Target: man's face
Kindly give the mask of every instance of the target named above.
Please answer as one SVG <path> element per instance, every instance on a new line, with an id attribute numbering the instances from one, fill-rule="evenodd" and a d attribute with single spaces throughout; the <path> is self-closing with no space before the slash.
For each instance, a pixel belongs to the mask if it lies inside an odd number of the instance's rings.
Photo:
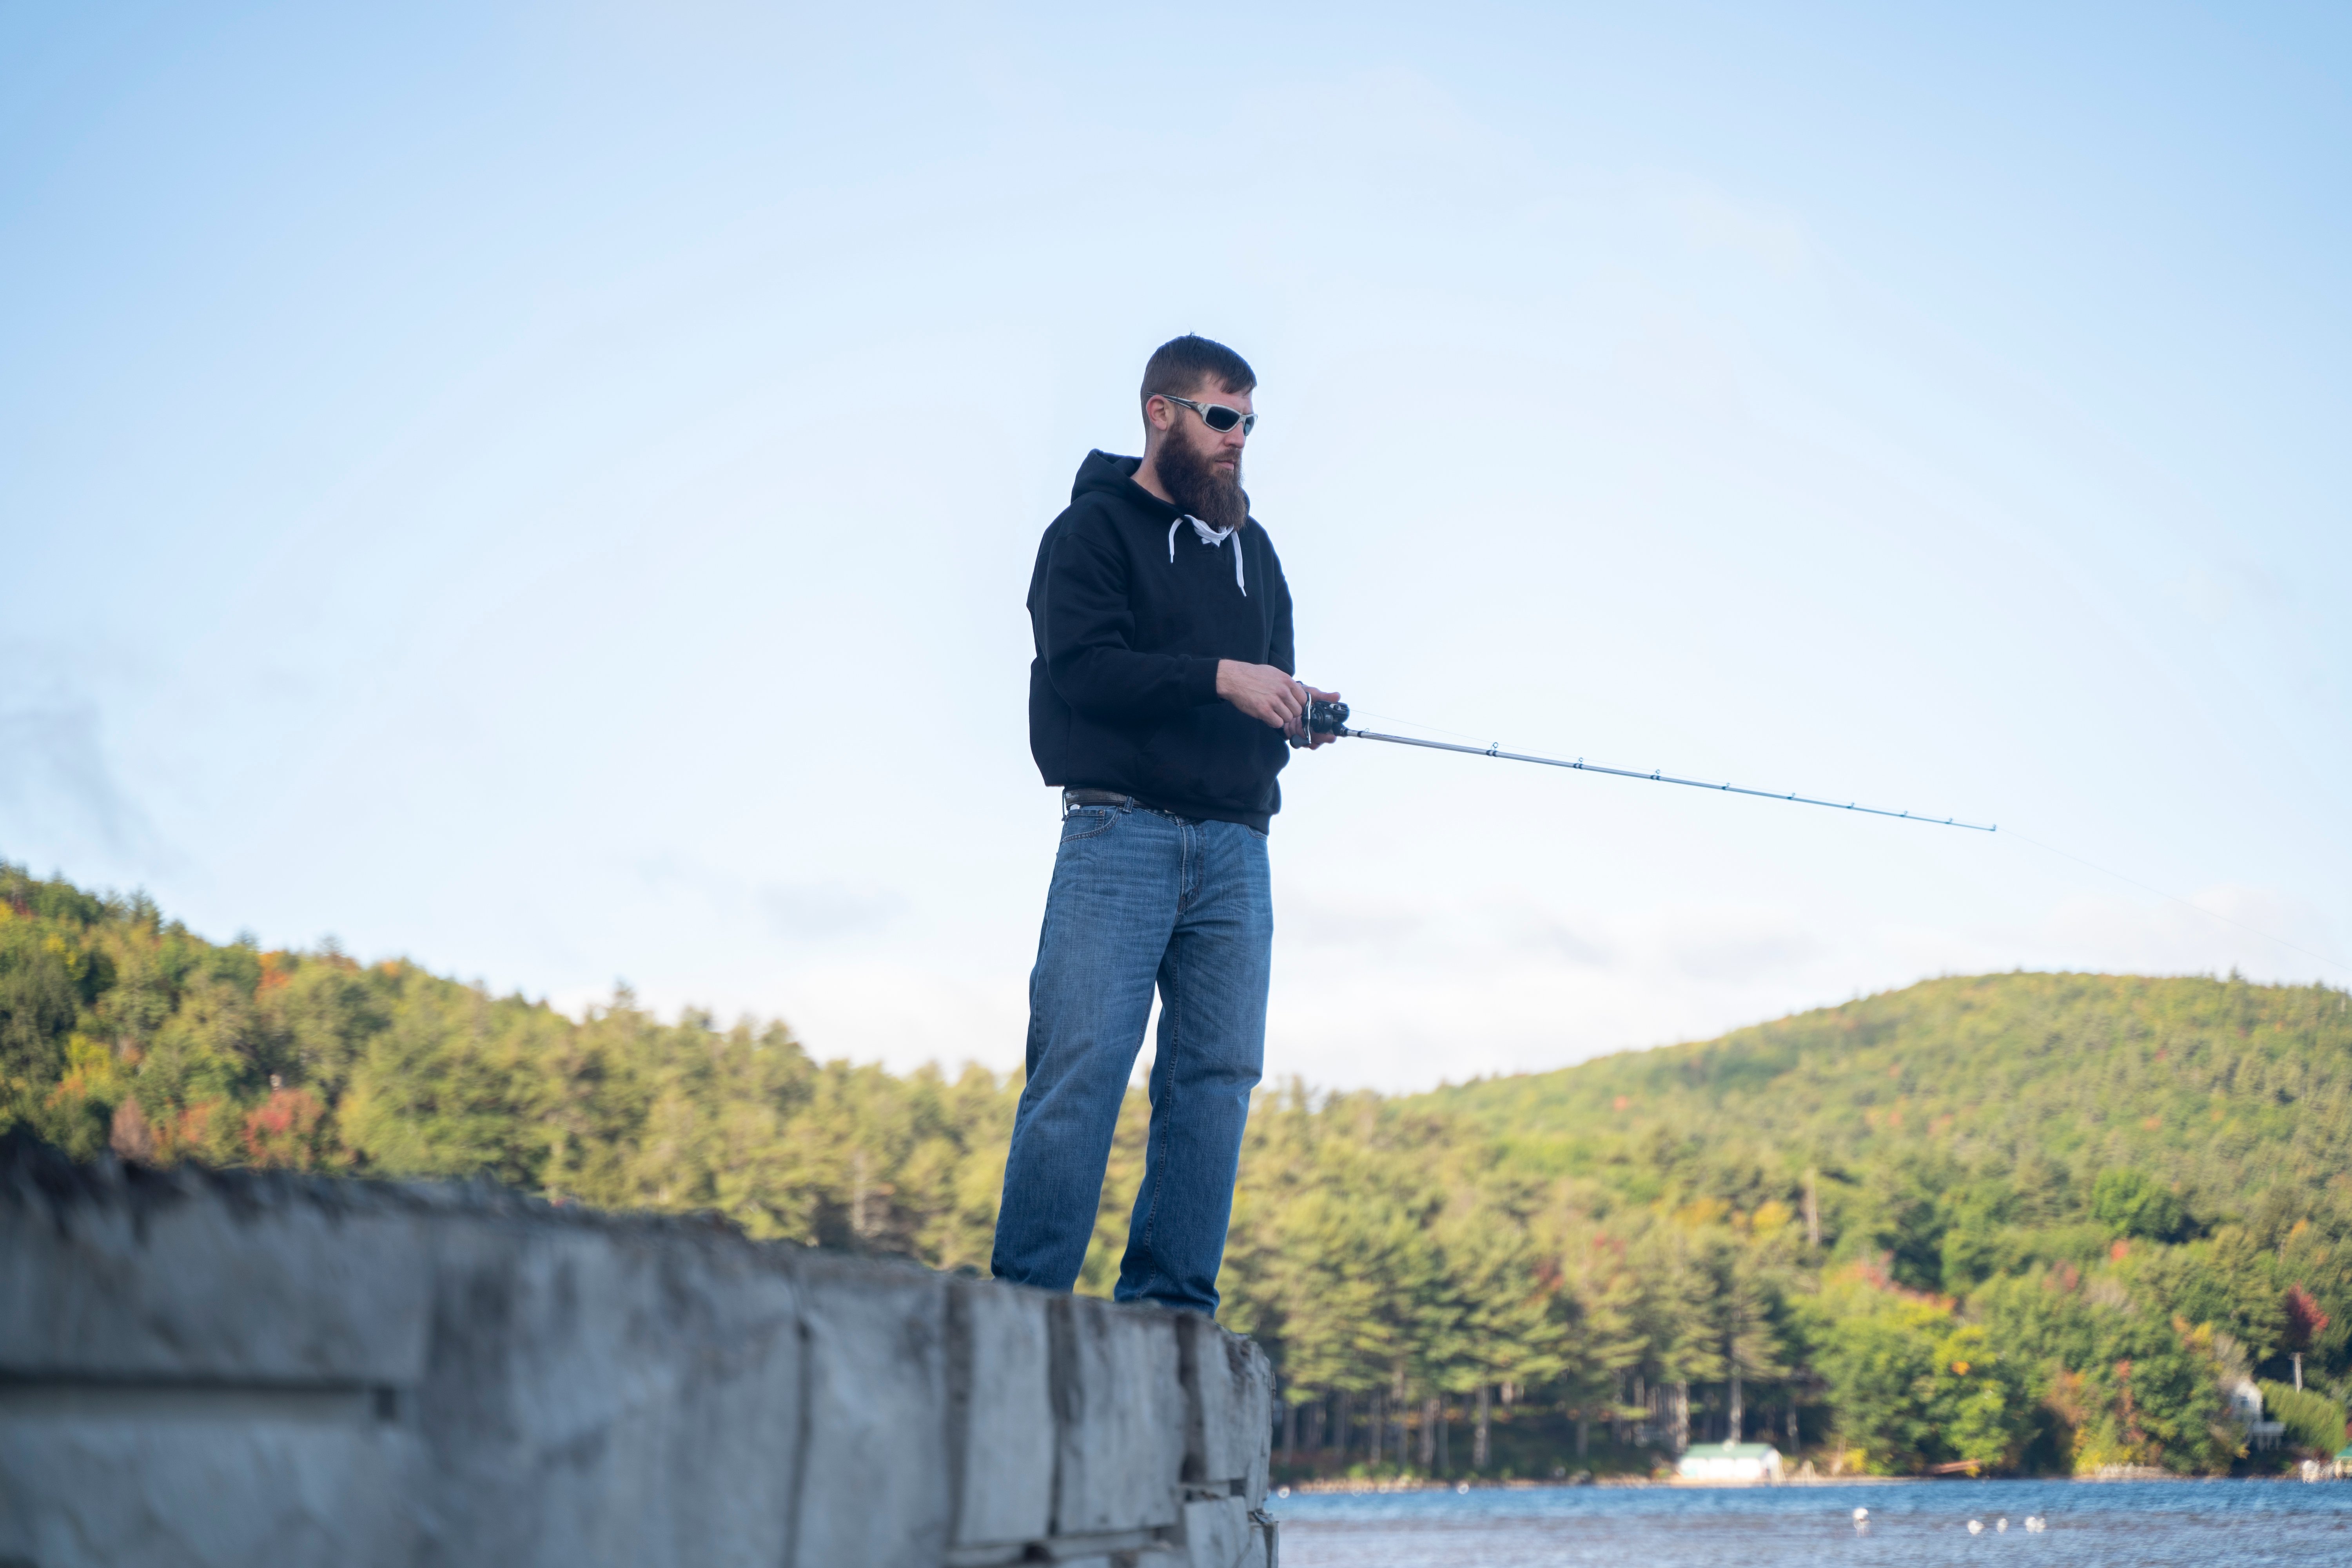
<path id="1" fill-rule="evenodd" d="M 1227 484 L 1240 484 L 1243 448 L 1247 438 L 1241 422 L 1223 433 L 1212 430 L 1195 410 L 1156 397 L 1150 405 L 1153 426 L 1161 431 L 1163 442 L 1181 442 L 1188 468 L 1204 468 Z M 1244 416 L 1254 413 L 1251 394 L 1228 392 L 1213 384 L 1206 384 L 1182 395 L 1197 404 L 1229 407 Z"/>
<path id="2" fill-rule="evenodd" d="M 1216 528 L 1236 528 L 1246 521 L 1248 501 L 1240 482 L 1242 451 L 1246 437 L 1242 421 L 1223 432 L 1212 429 L 1196 410 L 1156 395 L 1145 409 L 1157 438 L 1152 467 L 1166 494 L 1182 510 Z M 1204 406 L 1220 405 L 1245 415 L 1252 411 L 1249 395 L 1204 387 L 1189 396 Z"/>

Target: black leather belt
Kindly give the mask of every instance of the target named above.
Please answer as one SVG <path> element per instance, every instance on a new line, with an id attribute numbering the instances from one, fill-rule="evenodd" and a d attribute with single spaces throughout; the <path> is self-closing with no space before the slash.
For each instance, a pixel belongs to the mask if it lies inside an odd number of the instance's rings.
<path id="1" fill-rule="evenodd" d="M 1087 787 L 1066 786 L 1062 791 L 1065 816 L 1073 809 L 1107 806 L 1123 809 L 1133 808 L 1150 810 L 1181 822 L 1194 822 L 1201 819 L 1169 811 L 1121 792 Z"/>

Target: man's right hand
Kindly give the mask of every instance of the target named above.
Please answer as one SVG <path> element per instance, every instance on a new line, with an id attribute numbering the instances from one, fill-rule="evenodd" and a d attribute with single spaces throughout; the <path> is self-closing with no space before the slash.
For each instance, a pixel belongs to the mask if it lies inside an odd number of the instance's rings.
<path id="1" fill-rule="evenodd" d="M 1307 700 L 1307 689 L 1277 667 L 1222 658 L 1217 664 L 1216 694 L 1249 716 L 1275 729 L 1286 731 L 1295 727 L 1303 716 Z"/>

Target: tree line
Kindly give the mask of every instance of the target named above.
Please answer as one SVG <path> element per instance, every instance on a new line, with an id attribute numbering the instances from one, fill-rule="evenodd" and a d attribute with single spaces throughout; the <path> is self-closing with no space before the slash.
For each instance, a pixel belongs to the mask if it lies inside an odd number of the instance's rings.
<path id="1" fill-rule="evenodd" d="M 1281 1378 L 1279 1456 L 1291 1473 L 1533 1475 L 1649 1468 L 1696 1442 L 1769 1441 L 1822 1468 L 1887 1473 L 2256 1469 L 2341 1447 L 2352 1359 L 2352 1016 L 2342 991 L 2227 980 L 2021 973 L 1937 981 L 1693 1044 L 1402 1097 L 1269 1087 L 1252 1115 L 1222 1288 L 1224 1321 L 1265 1343 Z M 488 1176 L 561 1203 L 722 1212 L 753 1236 L 882 1252 L 984 1273 L 1018 1077 L 814 1061 L 782 1024 L 656 1017 L 625 992 L 578 1017 L 388 962 L 203 941 L 141 898 L 108 898 L 0 864 L 0 1117 L 73 1152 L 383 1176 Z M 1125 1107 L 1081 1289 L 1108 1293 L 1141 1168 L 1146 1105 Z M 2248 1389 L 2284 1430 L 2272 1445 L 2231 1406 Z"/>

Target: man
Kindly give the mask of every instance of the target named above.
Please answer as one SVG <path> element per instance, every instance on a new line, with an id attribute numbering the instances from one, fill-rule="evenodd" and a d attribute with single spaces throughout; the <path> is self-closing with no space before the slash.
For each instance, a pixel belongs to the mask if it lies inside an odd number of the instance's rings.
<path id="1" fill-rule="evenodd" d="M 1144 1174 L 1115 1296 L 1213 1312 L 1249 1095 L 1260 1079 L 1273 930 L 1265 842 L 1288 745 L 1322 745 L 1303 725 L 1312 690 L 1295 680 L 1291 596 L 1271 542 L 1248 514 L 1240 459 L 1255 421 L 1251 367 L 1224 345 L 1190 335 L 1164 343 L 1148 361 L 1141 391 L 1147 445 L 1141 459 L 1091 452 L 1079 468 L 1069 506 L 1045 531 L 1028 597 L 1036 652 L 1030 676 L 1030 741 L 1045 784 L 1064 786 L 1061 837 L 1032 982 L 1027 1075 L 1013 1135 L 992 1265 L 998 1278 L 1064 1291 L 1074 1286 L 1093 1231 L 1114 1127 L 1158 986 L 1161 1001 Z"/>

